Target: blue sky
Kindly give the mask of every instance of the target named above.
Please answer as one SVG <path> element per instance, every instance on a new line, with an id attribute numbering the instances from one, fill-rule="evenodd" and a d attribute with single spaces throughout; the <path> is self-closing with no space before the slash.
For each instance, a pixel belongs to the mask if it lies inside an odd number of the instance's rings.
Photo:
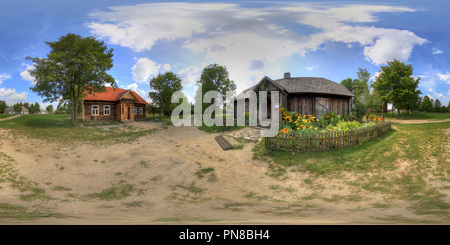
<path id="1" fill-rule="evenodd" d="M 32 68 L 32 64 L 26 57 L 46 57 L 50 50 L 44 41 L 54 41 L 70 32 L 84 36 L 94 36 L 114 50 L 114 66 L 109 72 L 117 81 L 119 87 L 133 89 L 148 100 L 149 82 L 152 77 L 168 70 L 175 72 L 182 78 L 185 94 L 190 98 L 194 96 L 195 84 L 203 68 L 212 63 L 226 66 L 239 91 L 257 83 L 264 75 L 274 79 L 282 78 L 284 72 L 290 72 L 292 76 L 306 76 L 323 77 L 338 83 L 348 77 L 355 78 L 359 67 L 367 69 L 374 78 L 386 62 L 395 58 L 413 66 L 414 76 L 422 78 L 418 86 L 423 95 L 430 95 L 447 105 L 450 97 L 450 22 L 447 16 L 450 5 L 448 1 L 425 0 L 421 1 L 223 1 L 182 1 L 106 0 L 48 1 L 29 0 L 0 0 L 0 100 L 6 100 L 9 105 L 19 102 L 42 103 L 43 98 L 30 90 L 34 82 L 27 70 Z"/>

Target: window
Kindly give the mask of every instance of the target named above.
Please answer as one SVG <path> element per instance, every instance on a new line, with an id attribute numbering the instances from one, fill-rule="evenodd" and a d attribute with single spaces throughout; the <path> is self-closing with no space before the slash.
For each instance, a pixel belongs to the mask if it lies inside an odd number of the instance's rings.
<path id="1" fill-rule="evenodd" d="M 104 115 L 110 115 L 110 106 L 104 106 Z"/>
<path id="2" fill-rule="evenodd" d="M 137 114 L 137 107 L 134 107 L 134 114 Z"/>
<path id="3" fill-rule="evenodd" d="M 139 114 L 143 114 L 143 107 L 140 107 L 139 110 Z"/>
<path id="4" fill-rule="evenodd" d="M 92 115 L 99 115 L 99 106 L 97 105 L 93 105 L 92 108 Z"/>

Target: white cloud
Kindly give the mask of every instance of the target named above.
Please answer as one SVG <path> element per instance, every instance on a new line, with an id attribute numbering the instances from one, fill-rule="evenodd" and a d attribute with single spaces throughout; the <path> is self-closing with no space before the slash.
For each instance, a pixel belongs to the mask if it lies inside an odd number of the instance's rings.
<path id="1" fill-rule="evenodd" d="M 147 93 L 142 89 L 140 89 L 138 84 L 137 83 L 133 83 L 125 87 L 125 89 L 131 89 L 133 91 L 137 92 L 142 98 L 148 102 L 149 101 L 148 92 Z"/>
<path id="2" fill-rule="evenodd" d="M 203 69 L 202 67 L 198 66 L 190 66 L 192 67 L 185 68 L 178 72 L 178 74 L 182 82 L 183 87 L 188 87 L 195 84 L 200 78 L 201 73 Z"/>
<path id="3" fill-rule="evenodd" d="M 391 61 L 395 59 L 405 62 L 409 59 L 412 52 L 413 47 L 416 45 L 420 45 L 425 44 L 426 40 L 418 37 L 413 33 L 409 31 L 393 30 L 389 30 L 383 29 L 382 34 L 377 37 L 375 42 L 372 46 L 364 47 L 364 54 L 367 60 L 377 65 L 386 64 L 387 61 Z"/>
<path id="4" fill-rule="evenodd" d="M 8 105 L 12 105 L 21 102 L 25 102 L 27 98 L 27 94 L 29 93 L 25 92 L 17 93 L 15 89 L 9 89 L 11 88 L 6 89 L 4 88 L 0 88 L 0 100 L 4 100 Z"/>
<path id="5" fill-rule="evenodd" d="M 158 64 L 147 58 L 139 58 L 135 65 L 132 68 L 132 73 L 134 81 L 140 83 L 149 82 L 149 78 L 152 76 L 157 75 L 161 67 L 162 66 Z"/>
<path id="6" fill-rule="evenodd" d="M 170 64 L 164 64 L 161 69 L 162 72 L 166 72 L 171 70 L 171 68 Z"/>
<path id="7" fill-rule="evenodd" d="M 0 74 L 0 84 L 2 84 L 4 80 L 12 78 L 11 77 L 11 75 L 10 74 L 2 73 L 4 74 Z"/>
<path id="8" fill-rule="evenodd" d="M 34 69 L 34 66 L 32 65 L 22 64 L 27 67 L 26 68 L 26 69 L 21 72 L 20 73 L 21 76 L 23 80 L 30 81 L 32 85 L 36 85 L 36 82 L 35 77 L 31 76 L 29 72 L 29 71 Z"/>
<path id="9" fill-rule="evenodd" d="M 445 82 L 450 84 L 450 73 L 448 72 L 444 74 L 443 73 L 439 73 L 437 74 L 439 78 L 441 81 L 445 81 Z"/>
<path id="10" fill-rule="evenodd" d="M 415 12 L 411 8 L 376 5 L 347 5 L 323 3 L 275 3 L 271 6 L 254 8 L 244 7 L 237 4 L 211 3 L 152 3 L 132 6 L 121 6 L 111 7 L 109 11 L 96 11 L 90 15 L 96 20 L 87 24 L 92 34 L 100 38 L 107 39 L 110 43 L 127 47 L 137 52 L 151 50 L 157 41 L 169 41 L 178 39 L 184 41 L 182 48 L 204 54 L 207 59 L 227 67 L 231 79 L 236 81 L 238 88 L 250 82 L 255 83 L 257 79 L 272 72 L 279 72 L 283 67 L 275 66 L 275 62 L 294 54 L 305 55 L 309 52 L 320 49 L 329 42 L 342 42 L 351 47 L 360 46 L 366 59 L 377 66 L 395 58 L 405 62 L 409 59 L 414 46 L 424 44 L 426 40 L 407 30 L 379 28 L 370 25 L 380 20 L 376 17 L 379 13 Z M 143 82 L 161 66 L 147 59 L 140 59 L 132 69 L 135 82 Z"/>
<path id="11" fill-rule="evenodd" d="M 436 48 L 432 48 L 432 54 L 436 55 L 437 54 L 442 54 L 443 52 L 443 51 Z"/>

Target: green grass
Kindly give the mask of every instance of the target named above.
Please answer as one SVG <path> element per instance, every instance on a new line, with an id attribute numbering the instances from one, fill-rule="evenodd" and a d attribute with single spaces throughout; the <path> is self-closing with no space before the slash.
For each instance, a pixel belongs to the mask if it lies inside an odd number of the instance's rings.
<path id="1" fill-rule="evenodd" d="M 47 208 L 39 207 L 41 208 L 29 208 L 18 205 L 2 203 L 0 203 L 0 220 L 7 219 L 12 219 L 10 218 L 21 220 L 30 220 L 46 218 L 66 218 L 69 216 L 65 215 L 51 212 L 51 210 Z"/>
<path id="2" fill-rule="evenodd" d="M 14 114 L 0 114 L 0 119 L 6 118 L 9 117 L 16 115 Z"/>
<path id="3" fill-rule="evenodd" d="M 74 127 L 71 124 L 71 120 L 70 115 L 60 114 L 51 114 L 49 115 L 23 115 L 15 119 L 3 121 L 0 121 L 0 128 L 12 129 L 13 134 L 63 143 L 68 143 L 73 144 L 76 142 L 95 142 L 108 143 L 125 142 L 128 140 L 132 140 L 144 135 L 153 133 L 157 129 L 137 129 L 133 127 L 128 127 L 118 130 L 104 130 L 102 126 L 90 127 L 82 126 L 82 121 L 80 117 L 77 122 L 78 126 Z"/>
<path id="4" fill-rule="evenodd" d="M 411 120 L 432 119 L 437 119 L 435 120 L 442 119 L 450 119 L 450 113 L 446 113 L 428 112 L 430 113 L 422 112 L 411 112 L 410 114 L 402 113 L 400 113 L 400 118 L 406 120 Z M 383 116 L 387 119 L 398 119 L 398 113 L 396 112 L 394 113 L 394 114 L 391 112 L 387 113 L 383 113 Z M 371 114 L 375 114 L 381 116 L 381 113 L 368 113 Z"/>

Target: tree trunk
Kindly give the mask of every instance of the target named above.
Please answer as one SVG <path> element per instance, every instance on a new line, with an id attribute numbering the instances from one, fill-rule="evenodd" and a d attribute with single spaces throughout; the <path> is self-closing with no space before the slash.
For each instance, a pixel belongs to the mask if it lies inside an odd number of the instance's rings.
<path id="1" fill-rule="evenodd" d="M 75 93 L 74 89 L 71 89 L 70 93 L 71 105 L 71 109 L 72 125 L 74 128 L 77 124 L 77 102 L 75 97 Z"/>

